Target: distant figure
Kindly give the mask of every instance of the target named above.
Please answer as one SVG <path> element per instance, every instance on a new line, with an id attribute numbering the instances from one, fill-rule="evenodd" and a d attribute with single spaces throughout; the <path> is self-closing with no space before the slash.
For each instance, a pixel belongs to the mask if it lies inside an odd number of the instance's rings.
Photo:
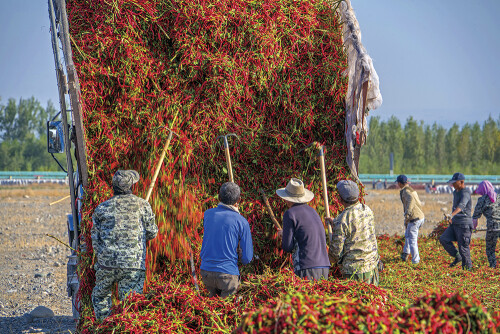
<path id="1" fill-rule="evenodd" d="M 406 261 L 411 253 L 412 257 L 412 264 L 418 264 L 420 260 L 418 246 L 418 235 L 420 227 L 424 224 L 425 218 L 422 208 L 422 206 L 417 193 L 414 189 L 409 186 L 407 177 L 404 175 L 399 175 L 396 180 L 397 183 L 400 189 L 400 198 L 403 204 L 405 233 L 405 242 L 401 256 L 402 261 Z"/>
<path id="2" fill-rule="evenodd" d="M 482 195 L 478 200 L 472 217 L 473 221 L 473 227 L 477 228 L 478 220 L 483 214 L 486 218 L 487 223 L 486 240 L 486 254 L 491 268 L 497 268 L 496 253 L 496 247 L 497 241 L 500 235 L 500 209 L 499 196 L 495 191 L 493 185 L 488 181 L 486 180 L 481 182 L 475 192 L 477 194 Z"/>
<path id="3" fill-rule="evenodd" d="M 375 285 L 379 285 L 379 272 L 378 267 L 379 259 L 378 248 L 375 230 L 374 216 L 372 210 L 365 204 L 359 203 L 359 188 L 355 182 L 348 180 L 343 180 L 337 183 L 337 187 L 344 210 L 334 219 L 328 217 L 327 222 L 332 225 L 333 230 L 329 253 L 335 264 L 340 266 L 343 277 L 347 279 L 353 279 Z"/>
<path id="4" fill-rule="evenodd" d="M 385 189 L 387 189 L 387 181 L 388 180 L 384 179 L 384 184 L 383 182 L 384 188 Z"/>
<path id="5" fill-rule="evenodd" d="M 455 173 L 448 182 L 455 189 L 453 193 L 453 200 L 452 213 L 448 216 L 451 223 L 449 227 L 444 232 L 439 239 L 444 248 L 454 260 L 449 267 L 453 267 L 461 262 L 464 270 L 472 270 L 472 262 L 470 256 L 470 244 L 473 227 L 471 212 L 472 207 L 471 192 L 465 185 L 465 176 L 461 173 Z M 455 240 L 458 244 L 458 252 L 453 243 Z"/>
<path id="6" fill-rule="evenodd" d="M 282 247 L 285 252 L 292 252 L 294 271 L 297 276 L 310 280 L 317 280 L 328 279 L 330 263 L 327 251 L 324 226 L 320 217 L 314 208 L 310 207 L 307 203 L 314 198 L 314 194 L 306 188 L 301 180 L 293 177 L 288 183 L 286 187 L 276 190 L 276 194 L 284 200 L 288 209 L 283 216 L 283 230 L 279 230 L 278 234 L 282 239 Z"/>
<path id="7" fill-rule="evenodd" d="M 110 313 L 112 303 L 111 297 L 114 284 L 117 283 L 119 299 L 123 300 L 130 292 L 143 293 L 145 274 L 146 241 L 155 238 L 158 229 L 155 223 L 155 218 L 150 205 L 147 201 L 132 194 L 132 185 L 139 181 L 139 174 L 134 170 L 118 170 L 114 175 L 112 181 L 114 196 L 102 203 L 96 208 L 92 217 L 93 221 L 91 232 L 92 244 L 96 258 L 95 268 L 96 272 L 96 284 L 92 293 L 92 299 L 95 315 L 98 321 L 104 320 Z"/>
<path id="8" fill-rule="evenodd" d="M 220 202 L 217 207 L 208 210 L 204 212 L 203 224 L 204 230 L 201 252 L 201 267 L 200 265 L 202 279 L 209 293 L 209 297 L 218 296 L 224 298 L 236 293 L 240 283 L 238 264 L 238 258 L 241 257 L 242 264 L 247 264 L 252 260 L 253 254 L 253 249 L 252 238 L 248 221 L 239 213 L 238 207 L 241 199 L 240 194 L 240 187 L 236 184 L 232 182 L 226 182 L 220 187 L 219 194 L 219 198 Z"/>

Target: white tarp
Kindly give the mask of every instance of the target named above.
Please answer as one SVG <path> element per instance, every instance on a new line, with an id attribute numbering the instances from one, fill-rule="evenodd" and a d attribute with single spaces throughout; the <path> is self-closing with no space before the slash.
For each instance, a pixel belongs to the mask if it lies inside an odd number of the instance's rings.
<path id="1" fill-rule="evenodd" d="M 346 75 L 348 76 L 348 86 L 346 98 L 346 113 L 345 136 L 348 150 L 347 161 L 353 175 L 357 178 L 360 149 L 366 140 L 367 129 L 367 115 L 369 110 L 377 109 L 382 103 L 382 97 L 379 88 L 379 78 L 373 66 L 372 60 L 361 42 L 361 33 L 359 25 L 351 5 L 350 0 L 345 0 L 339 5 L 338 10 L 342 20 L 343 30 L 343 40 L 348 59 L 348 67 Z"/>

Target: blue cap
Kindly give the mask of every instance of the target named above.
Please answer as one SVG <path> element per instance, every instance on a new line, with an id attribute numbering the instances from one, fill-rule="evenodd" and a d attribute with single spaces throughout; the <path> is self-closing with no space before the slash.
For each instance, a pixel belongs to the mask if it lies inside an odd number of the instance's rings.
<path id="1" fill-rule="evenodd" d="M 453 174 L 452 178 L 446 183 L 453 183 L 458 181 L 465 180 L 465 178 L 464 174 L 458 172 L 454 174 Z"/>
<path id="2" fill-rule="evenodd" d="M 396 182 L 402 183 L 403 184 L 407 183 L 408 179 L 405 175 L 399 175 L 396 180 Z"/>

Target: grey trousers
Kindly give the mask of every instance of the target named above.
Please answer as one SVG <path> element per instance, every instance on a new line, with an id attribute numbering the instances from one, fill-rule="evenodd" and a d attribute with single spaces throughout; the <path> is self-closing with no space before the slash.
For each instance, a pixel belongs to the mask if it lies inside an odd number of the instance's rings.
<path id="1" fill-rule="evenodd" d="M 440 242 L 444 248 L 452 257 L 456 257 L 457 253 L 461 256 L 462 260 L 462 267 L 472 268 L 472 263 L 470 255 L 470 249 L 469 247 L 471 239 L 472 231 L 473 227 L 468 225 L 457 225 L 451 224 L 443 233 L 439 239 Z M 456 241 L 458 245 L 458 252 L 452 242 Z"/>
<path id="2" fill-rule="evenodd" d="M 329 272 L 329 268 L 312 268 L 308 269 L 304 269 L 296 271 L 295 274 L 300 277 L 303 278 L 307 279 L 311 281 L 317 281 L 322 279 L 327 280 L 328 278 Z"/>
<path id="3" fill-rule="evenodd" d="M 225 298 L 237 292 L 240 282 L 240 277 L 236 275 L 226 274 L 227 273 L 216 272 L 201 270 L 202 279 L 209 293 L 209 297 L 218 296 Z"/>

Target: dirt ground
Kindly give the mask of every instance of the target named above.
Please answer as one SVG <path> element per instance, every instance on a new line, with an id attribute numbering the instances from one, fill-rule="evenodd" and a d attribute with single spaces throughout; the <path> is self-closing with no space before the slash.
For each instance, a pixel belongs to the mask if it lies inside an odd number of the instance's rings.
<path id="1" fill-rule="evenodd" d="M 374 213 L 376 224 L 376 234 L 404 234 L 404 227 L 403 208 L 399 194 L 399 189 L 370 190 L 367 186 L 366 190 L 367 194 L 365 197 L 366 204 L 371 208 Z M 417 191 L 422 204 L 425 217 L 425 222 L 420 231 L 420 235 L 426 235 L 432 231 L 438 222 L 442 220 L 445 213 L 451 213 L 453 197 L 453 194 L 429 194 L 424 191 Z M 479 219 L 478 228 L 485 228 L 486 224 L 484 217 Z M 474 233 L 474 237 L 479 237 L 484 238 L 485 232 Z M 479 196 L 472 196 L 473 203 L 472 210 L 473 210 Z"/>
<path id="2" fill-rule="evenodd" d="M 21 187 L 0 187 L 0 333 L 75 333 L 75 322 L 72 318 L 71 299 L 67 297 L 66 286 L 66 266 L 69 250 L 47 234 L 52 235 L 67 243 L 66 214 L 71 211 L 69 198 L 51 206 L 49 204 L 69 194 L 69 190 L 66 186 L 52 185 Z M 26 315 L 38 306 L 46 306 L 54 312 L 55 317 L 31 319 Z"/>
<path id="3" fill-rule="evenodd" d="M 75 333 L 75 322 L 72 318 L 71 301 L 66 292 L 66 271 L 67 257 L 70 253 L 68 248 L 46 234 L 50 234 L 67 243 L 66 214 L 70 212 L 70 200 L 66 199 L 54 205 L 49 204 L 69 194 L 68 187 L 56 185 L 22 187 L 0 187 L 0 333 Z M 402 208 L 398 190 L 375 190 L 367 189 L 366 202 L 374 212 L 376 219 L 376 234 L 403 234 Z M 450 213 L 452 202 L 452 194 L 427 194 L 422 191 L 419 195 L 423 204 L 426 220 L 421 232 L 426 235 L 443 216 L 443 212 Z M 30 321 L 26 314 L 38 306 L 49 307 L 55 313 L 54 317 Z M 480 225 L 485 225 L 485 221 L 480 221 Z M 474 197 L 474 204 L 478 199 Z"/>

